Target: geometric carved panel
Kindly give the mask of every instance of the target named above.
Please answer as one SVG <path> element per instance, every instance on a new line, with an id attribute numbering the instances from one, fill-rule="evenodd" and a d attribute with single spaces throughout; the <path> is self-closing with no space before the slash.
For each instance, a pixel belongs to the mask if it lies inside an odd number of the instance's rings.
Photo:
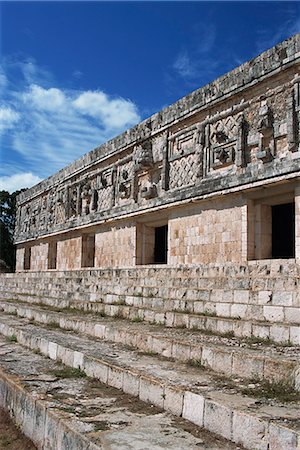
<path id="1" fill-rule="evenodd" d="M 179 159 L 173 160 L 175 161 L 170 162 L 169 183 L 169 189 L 176 189 L 181 187 L 195 184 L 197 179 L 198 159 L 196 154 L 192 153 Z"/>

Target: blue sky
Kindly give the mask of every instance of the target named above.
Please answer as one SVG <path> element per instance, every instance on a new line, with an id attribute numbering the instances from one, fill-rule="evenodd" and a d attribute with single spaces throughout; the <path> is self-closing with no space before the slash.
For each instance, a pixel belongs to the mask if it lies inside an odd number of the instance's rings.
<path id="1" fill-rule="evenodd" d="M 90 150 L 192 91 L 202 86 L 290 36 L 300 31 L 300 3 L 283 1 L 273 2 L 171 2 L 95 2 L 80 1 L 74 2 L 0 2 L 1 33 L 0 96 L 0 189 L 13 190 L 31 185 L 50 175 Z"/>

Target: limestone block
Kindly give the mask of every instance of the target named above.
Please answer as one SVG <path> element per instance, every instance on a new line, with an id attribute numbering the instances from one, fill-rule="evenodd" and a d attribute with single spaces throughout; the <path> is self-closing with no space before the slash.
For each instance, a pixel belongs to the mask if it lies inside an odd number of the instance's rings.
<path id="1" fill-rule="evenodd" d="M 271 325 L 270 330 L 270 338 L 272 339 L 276 342 L 287 343 L 289 340 L 289 329 L 287 326 L 275 325 Z"/>
<path id="2" fill-rule="evenodd" d="M 266 339 L 270 338 L 270 325 L 261 325 L 253 324 L 252 328 L 252 332 L 253 336 L 260 337 L 258 338 Z"/>
<path id="3" fill-rule="evenodd" d="M 290 340 L 293 345 L 300 345 L 300 327 L 298 326 L 291 326 L 290 329 Z"/>
<path id="4" fill-rule="evenodd" d="M 48 340 L 47 340 L 43 338 L 42 337 L 39 344 L 39 348 L 41 352 L 41 353 L 47 356 L 49 356 L 48 344 Z M 21 340 L 19 339 L 18 339 L 19 341 Z"/>
<path id="5" fill-rule="evenodd" d="M 249 303 L 249 300 L 250 294 L 248 290 L 235 289 L 233 295 L 233 301 L 234 303 L 247 304 Z"/>
<path id="6" fill-rule="evenodd" d="M 106 326 L 102 324 L 95 324 L 94 327 L 94 333 L 95 337 L 102 339 L 104 339 L 106 330 Z"/>
<path id="7" fill-rule="evenodd" d="M 74 356 L 73 367 L 76 368 L 83 369 L 84 365 L 84 355 L 83 353 L 78 351 L 74 351 Z"/>
<path id="8" fill-rule="evenodd" d="M 165 315 L 165 326 L 168 327 L 173 327 L 174 322 L 175 318 L 175 314 L 172 312 L 166 312 Z"/>
<path id="9" fill-rule="evenodd" d="M 284 309 L 285 317 L 286 321 L 290 323 L 296 324 L 300 324 L 300 308 L 292 307 L 288 307 Z"/>
<path id="10" fill-rule="evenodd" d="M 33 416 L 33 421 L 31 433 L 31 438 L 34 443 L 37 447 L 38 448 L 43 448 L 44 440 L 44 426 L 46 418 L 46 409 L 44 404 L 38 400 L 36 400 L 35 403 L 35 408 Z"/>
<path id="11" fill-rule="evenodd" d="M 191 348 L 189 344 L 181 343 L 177 341 L 174 341 L 173 343 L 172 350 L 172 354 L 171 352 L 172 357 L 178 360 L 183 361 L 189 361 L 187 360 L 191 359 Z"/>
<path id="12" fill-rule="evenodd" d="M 217 303 L 216 306 L 216 312 L 217 316 L 224 317 L 230 317 L 231 313 L 231 304 L 225 303 Z"/>
<path id="13" fill-rule="evenodd" d="M 182 389 L 171 386 L 165 386 L 164 399 L 164 409 L 179 417 L 182 415 L 183 407 L 183 403 L 184 395 Z"/>
<path id="14" fill-rule="evenodd" d="M 235 352 L 233 355 L 232 369 L 232 373 L 245 378 L 254 378 L 258 377 L 262 378 L 264 371 L 264 358 L 259 356 L 253 357 L 249 357 L 241 351 L 242 352 Z"/>
<path id="15" fill-rule="evenodd" d="M 235 443 L 243 445 L 247 448 L 252 448 L 256 450 L 268 450 L 274 447 L 269 447 L 268 442 L 268 431 L 264 422 L 259 420 L 258 418 L 245 413 L 243 412 L 235 411 L 233 412 L 232 433 L 232 439 Z"/>
<path id="16" fill-rule="evenodd" d="M 270 449 L 275 450 L 280 450 L 284 449 L 295 450 L 300 448 L 297 444 L 299 438 L 296 432 L 291 431 L 293 430 L 288 429 L 283 426 L 271 423 L 270 423 L 269 427 L 269 431 Z"/>
<path id="17" fill-rule="evenodd" d="M 204 427 L 210 431 L 219 434 L 227 439 L 231 440 L 232 432 L 232 413 L 231 409 L 225 406 L 219 404 L 215 401 L 207 399 L 205 400 L 204 417 Z"/>
<path id="18" fill-rule="evenodd" d="M 134 396 L 137 397 L 139 396 L 140 382 L 140 380 L 137 374 L 128 370 L 127 369 L 124 373 L 123 380 L 123 386 L 122 388 L 124 392 Z"/>
<path id="19" fill-rule="evenodd" d="M 293 292 L 274 292 L 273 295 L 272 299 L 272 303 L 273 305 L 292 306 L 293 304 Z"/>
<path id="20" fill-rule="evenodd" d="M 202 427 L 204 422 L 204 402 L 205 404 L 204 398 L 201 394 L 191 393 L 193 392 L 186 391 L 184 394 L 183 404 L 183 408 L 182 417 L 188 420 L 197 425 Z"/>
<path id="21" fill-rule="evenodd" d="M 175 313 L 174 322 L 174 327 L 180 327 L 189 328 L 189 316 L 186 314 L 179 313 Z"/>
<path id="22" fill-rule="evenodd" d="M 124 370 L 116 366 L 109 366 L 108 369 L 108 378 L 107 382 L 109 385 L 114 387 L 118 389 L 122 389 L 123 383 Z"/>
<path id="23" fill-rule="evenodd" d="M 57 410 L 53 410 L 47 409 L 46 412 L 45 422 L 44 429 L 44 445 L 43 449 L 48 450 L 58 450 L 59 448 L 59 433 L 57 427 L 57 418 L 58 412 Z"/>
<path id="24" fill-rule="evenodd" d="M 107 383 L 108 377 L 108 366 L 104 363 L 100 362 L 94 358 L 90 357 L 85 357 L 84 360 L 83 365 L 83 369 L 84 371 L 87 375 L 88 376 L 92 378 L 96 378 L 103 383 Z"/>
<path id="25" fill-rule="evenodd" d="M 277 322 L 284 321 L 284 308 L 281 306 L 264 306 L 263 309 L 263 315 L 265 320 L 272 322 Z"/>
<path id="26" fill-rule="evenodd" d="M 234 317 L 243 319 L 247 317 L 248 306 L 244 304 L 232 304 L 231 307 L 231 317 Z"/>
<path id="27" fill-rule="evenodd" d="M 58 347 L 57 343 L 53 342 L 49 342 L 48 349 L 48 355 L 50 359 L 56 360 L 57 358 L 57 351 Z"/>
<path id="28" fill-rule="evenodd" d="M 163 408 L 165 395 L 165 386 L 159 383 L 156 379 L 152 379 L 151 377 L 141 376 L 140 379 L 140 383 L 139 398 L 143 401 L 153 404 L 159 407 Z"/>
<path id="29" fill-rule="evenodd" d="M 259 291 L 258 294 L 258 304 L 261 305 L 266 305 L 271 303 L 272 301 L 272 291 Z"/>

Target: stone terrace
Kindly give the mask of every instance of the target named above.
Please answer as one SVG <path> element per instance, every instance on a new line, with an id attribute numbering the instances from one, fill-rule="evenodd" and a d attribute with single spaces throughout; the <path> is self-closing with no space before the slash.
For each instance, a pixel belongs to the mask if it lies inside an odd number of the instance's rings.
<path id="1" fill-rule="evenodd" d="M 300 444 L 299 399 L 300 380 L 299 361 L 299 266 L 291 260 L 287 261 L 274 260 L 236 266 L 232 264 L 199 266 L 194 268 L 180 267 L 145 266 L 134 269 L 88 270 L 61 272 L 51 271 L 40 273 L 28 272 L 0 275 L 0 333 L 11 341 L 17 341 L 32 357 L 39 353 L 73 368 L 78 368 L 88 376 L 188 421 L 200 430 L 205 429 L 248 449 L 298 449 Z M 70 420 L 75 423 L 80 420 L 79 410 L 73 408 Z M 137 444 L 127 442 L 116 448 L 133 449 L 141 448 Z M 172 443 L 166 444 L 161 442 L 157 448 L 175 448 Z M 39 444 L 41 448 L 69 448 L 64 445 L 49 447 Z M 2 373 L 1 380 L 10 380 L 11 375 Z M 78 434 L 78 442 L 86 436 L 83 431 Z M 219 442 L 214 448 L 227 448 Z M 149 442 L 144 448 L 152 448 L 151 438 Z M 19 422 L 24 425 L 21 412 Z M 86 448 L 79 445 L 71 448 Z"/>

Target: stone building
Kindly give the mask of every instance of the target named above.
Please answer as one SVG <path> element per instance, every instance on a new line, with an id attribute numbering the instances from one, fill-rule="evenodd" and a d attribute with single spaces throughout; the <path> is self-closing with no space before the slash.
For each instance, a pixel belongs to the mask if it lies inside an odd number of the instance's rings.
<path id="1" fill-rule="evenodd" d="M 276 258 L 300 258 L 300 33 L 285 41 L 209 84 L 199 89 L 99 147 L 19 196 L 15 237 L 17 248 L 17 271 L 67 270 L 85 268 L 131 267 L 150 264 L 167 264 L 171 266 L 234 262 L 238 264 L 246 261 Z"/>

